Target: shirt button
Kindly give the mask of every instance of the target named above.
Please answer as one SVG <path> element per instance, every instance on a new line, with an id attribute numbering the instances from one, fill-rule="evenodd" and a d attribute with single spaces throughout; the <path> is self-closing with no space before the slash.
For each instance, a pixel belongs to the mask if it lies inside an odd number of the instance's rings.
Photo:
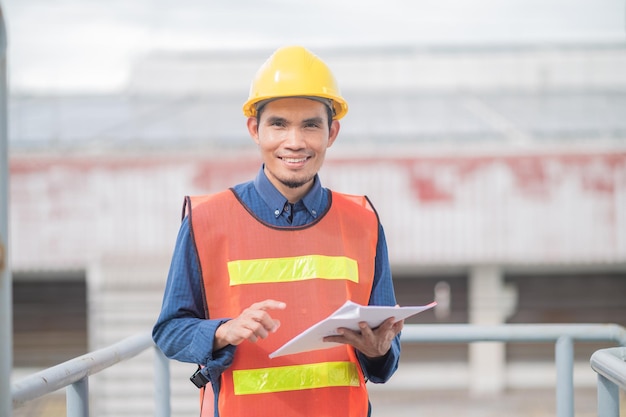
<path id="1" fill-rule="evenodd" d="M 311 212 L 315 217 L 317 214 L 316 210 L 312 210 Z"/>
<path id="2" fill-rule="evenodd" d="M 275 216 L 279 216 L 280 214 L 280 212 L 277 208 L 274 212 Z"/>

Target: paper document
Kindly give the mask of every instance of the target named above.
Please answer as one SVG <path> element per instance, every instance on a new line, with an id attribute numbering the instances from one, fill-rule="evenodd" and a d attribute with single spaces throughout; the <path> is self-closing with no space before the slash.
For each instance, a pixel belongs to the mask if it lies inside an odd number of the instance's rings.
<path id="1" fill-rule="evenodd" d="M 377 327 L 390 317 L 395 317 L 397 322 L 436 306 L 436 301 L 423 306 L 400 307 L 380 306 L 362 306 L 351 301 L 348 301 L 327 318 L 317 323 L 301 333 L 270 354 L 270 358 L 321 349 L 331 348 L 339 345 L 331 342 L 324 342 L 323 337 L 337 335 L 337 329 L 341 327 L 359 331 L 358 323 L 364 321 L 372 328 Z"/>

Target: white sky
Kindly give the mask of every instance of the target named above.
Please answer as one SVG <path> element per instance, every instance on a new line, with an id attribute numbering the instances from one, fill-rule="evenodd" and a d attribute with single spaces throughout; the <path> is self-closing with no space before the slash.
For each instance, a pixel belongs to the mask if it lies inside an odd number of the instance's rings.
<path id="1" fill-rule="evenodd" d="M 134 57 L 154 51 L 267 48 L 297 43 L 313 48 L 317 46 L 409 45 L 613 42 L 624 42 L 626 37 L 626 0 L 323 0 L 309 1 L 287 0 L 243 1 L 179 0 L 0 0 L 4 12 L 9 44 L 9 82 L 12 92 L 108 92 L 123 89 Z"/>

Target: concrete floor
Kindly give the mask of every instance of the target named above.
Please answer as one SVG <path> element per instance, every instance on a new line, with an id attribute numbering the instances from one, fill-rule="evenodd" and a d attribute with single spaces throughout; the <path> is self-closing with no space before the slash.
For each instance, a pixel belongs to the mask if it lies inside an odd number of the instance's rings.
<path id="1" fill-rule="evenodd" d="M 405 391 L 369 389 L 373 410 L 372 417 L 415 417 L 419 416 L 430 417 L 552 417 L 556 416 L 556 399 L 554 390 L 525 389 L 509 391 L 494 397 L 473 398 L 467 390 L 441 390 L 433 391 L 421 390 Z M 29 403 L 14 411 L 13 417 L 65 417 L 65 397 L 63 393 L 55 393 Z M 574 407 L 575 417 L 597 417 L 596 388 L 576 389 Z M 626 417 L 626 396 L 622 391 L 620 401 L 621 409 L 620 416 Z"/>
<path id="2" fill-rule="evenodd" d="M 467 390 L 408 391 L 407 392 L 370 389 L 370 396 L 373 410 L 372 417 L 413 417 L 417 416 L 438 417 L 503 417 L 556 417 L 556 395 L 554 390 L 529 389 L 509 391 L 496 396 L 472 397 Z M 580 389 L 575 392 L 574 412 L 576 417 L 597 417 L 596 389 Z M 622 399 L 622 415 L 626 416 L 623 397 Z"/>

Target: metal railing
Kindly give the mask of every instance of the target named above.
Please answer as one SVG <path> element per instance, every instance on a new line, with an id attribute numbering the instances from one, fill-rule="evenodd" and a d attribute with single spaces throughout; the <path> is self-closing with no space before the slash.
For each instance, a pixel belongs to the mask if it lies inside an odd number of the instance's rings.
<path id="1" fill-rule="evenodd" d="M 626 390 L 626 347 L 618 347 L 616 348 L 600 349 L 592 355 L 590 361 L 592 369 L 598 374 L 597 388 L 598 404 L 598 417 L 619 417 L 620 410 L 619 403 L 619 389 Z"/>
<path id="2" fill-rule="evenodd" d="M 155 404 L 155 417 L 170 417 L 170 384 L 169 361 L 158 348 L 156 348 L 149 333 L 132 336 L 110 346 L 84 355 L 36 373 L 12 384 L 11 392 L 13 407 L 17 408 L 27 402 L 66 387 L 66 412 L 68 417 L 89 417 L 89 390 L 88 377 L 122 361 L 136 356 L 149 348 L 154 347 L 156 360 L 154 361 L 155 379 L 155 390 L 154 394 Z"/>
<path id="3" fill-rule="evenodd" d="M 431 325 L 405 325 L 402 335 L 402 343 L 461 343 L 484 342 L 542 342 L 555 343 L 555 357 L 557 372 L 557 417 L 574 417 L 574 399 L 573 376 L 574 357 L 573 353 L 575 341 L 596 342 L 613 342 L 623 347 L 621 353 L 626 345 L 626 329 L 614 324 L 508 324 L 489 326 L 458 324 L 435 324 Z M 128 359 L 154 346 L 149 334 L 141 334 L 123 340 L 114 345 L 82 356 L 32 375 L 12 384 L 12 395 L 14 407 L 67 386 L 67 417 L 85 417 L 89 415 L 88 376 L 105 369 L 123 360 Z M 156 347 L 155 373 L 156 417 L 170 417 L 169 361 Z M 603 364 L 606 360 L 604 352 L 591 361 L 611 378 L 613 378 L 611 371 L 606 371 Z M 619 373 L 617 381 L 623 383 L 624 375 Z M 604 402 L 612 401 L 604 396 L 598 400 Z M 609 414 L 600 417 L 614 417 L 618 415 Z"/>
<path id="4" fill-rule="evenodd" d="M 402 342 L 425 343 L 429 342 L 450 343 L 464 343 L 492 341 L 497 342 L 550 342 L 555 343 L 555 358 L 557 374 L 556 401 L 557 417 L 574 417 L 574 390 L 573 383 L 574 341 L 597 342 L 614 342 L 621 346 L 626 346 L 626 329 L 616 324 L 508 324 L 488 326 L 459 324 L 461 325 L 409 325 L 404 327 L 402 335 Z"/>

